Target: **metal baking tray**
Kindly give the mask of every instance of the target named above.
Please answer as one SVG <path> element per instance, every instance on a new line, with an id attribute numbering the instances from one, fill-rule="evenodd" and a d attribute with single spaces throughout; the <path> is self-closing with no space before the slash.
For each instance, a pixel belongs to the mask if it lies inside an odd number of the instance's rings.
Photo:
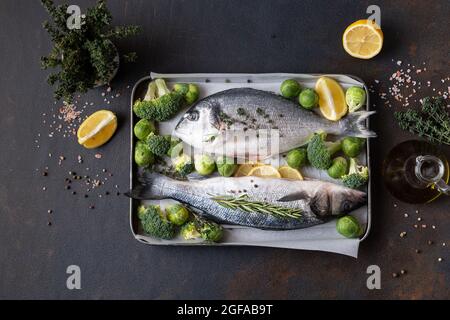
<path id="1" fill-rule="evenodd" d="M 151 73 L 151 75 L 144 77 L 137 81 L 133 88 L 131 96 L 130 121 L 130 189 L 134 188 L 137 168 L 134 162 L 134 150 L 135 140 L 133 129 L 137 117 L 134 115 L 132 107 L 136 99 L 141 98 L 145 95 L 149 81 L 158 78 L 162 78 L 169 82 L 184 82 L 195 83 L 199 85 L 201 90 L 204 86 L 223 84 L 226 88 L 239 87 L 253 87 L 267 83 L 277 82 L 281 83 L 284 79 L 293 78 L 304 84 L 309 83 L 310 88 L 319 76 L 326 76 L 334 78 L 344 86 L 355 85 L 363 86 L 366 92 L 367 99 L 366 104 L 366 110 L 370 109 L 369 93 L 366 84 L 359 78 L 352 75 L 334 74 L 304 74 L 282 73 L 256 74 L 161 74 Z M 165 245 L 188 246 L 200 245 L 241 246 L 252 246 L 273 247 L 292 248 L 284 242 L 280 244 L 267 243 L 267 241 L 239 242 L 225 242 L 217 244 L 211 244 L 200 242 L 193 242 L 171 241 L 156 239 L 146 236 L 140 229 L 136 211 L 139 201 L 130 199 L 130 211 L 129 216 L 131 229 L 134 237 L 141 243 L 152 245 Z M 369 234 L 372 225 L 371 208 L 371 184 L 370 181 L 367 187 L 368 200 L 365 233 L 358 239 L 361 242 L 366 239 Z M 367 139 L 365 159 L 370 171 L 370 139 Z M 230 229 L 244 229 L 259 230 L 246 227 L 225 225 L 225 230 Z M 313 244 L 310 250 L 321 250 L 314 248 Z M 310 229 L 294 230 L 298 232 Z M 367 119 L 366 124 L 369 128 L 369 120 Z"/>

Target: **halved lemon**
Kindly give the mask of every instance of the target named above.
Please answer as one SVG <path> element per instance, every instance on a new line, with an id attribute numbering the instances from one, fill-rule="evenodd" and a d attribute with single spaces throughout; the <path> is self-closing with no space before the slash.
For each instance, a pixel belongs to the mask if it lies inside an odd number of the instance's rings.
<path id="1" fill-rule="evenodd" d="M 348 26 L 344 32 L 342 42 L 343 40 L 343 46 L 347 53 L 354 57 L 362 59 L 369 59 L 377 55 L 381 51 L 383 44 L 383 33 L 380 27 L 372 20 L 363 19 L 355 22 Z"/>
<path id="2" fill-rule="evenodd" d="M 265 164 L 259 163 L 250 164 L 252 163 L 247 163 L 245 164 L 240 165 L 236 173 L 235 172 L 235 177 L 240 177 L 247 176 L 250 172 L 253 169 L 260 166 L 262 166 Z"/>
<path id="3" fill-rule="evenodd" d="M 78 143 L 88 149 L 93 149 L 99 147 L 109 141 L 115 132 L 117 128 L 117 118 L 115 114 L 110 111 L 106 110 L 101 110 L 96 112 L 87 118 L 80 126 L 77 133 Z"/>
<path id="4" fill-rule="evenodd" d="M 248 176 L 252 176 L 266 178 L 281 178 L 280 174 L 276 168 L 269 165 L 263 165 L 252 169 L 248 174 Z"/>
<path id="5" fill-rule="evenodd" d="M 333 121 L 337 121 L 347 114 L 348 110 L 348 107 L 345 100 L 345 96 L 344 91 L 340 85 L 337 81 L 331 78 L 327 77 L 320 77 L 317 81 L 315 87 L 316 91 L 319 96 L 319 102 L 320 110 L 323 116 L 327 119 Z"/>
<path id="6" fill-rule="evenodd" d="M 296 169 L 292 168 L 288 166 L 283 166 L 278 169 L 278 170 L 282 178 L 284 178 L 294 180 L 303 180 L 303 177 L 300 172 Z"/>

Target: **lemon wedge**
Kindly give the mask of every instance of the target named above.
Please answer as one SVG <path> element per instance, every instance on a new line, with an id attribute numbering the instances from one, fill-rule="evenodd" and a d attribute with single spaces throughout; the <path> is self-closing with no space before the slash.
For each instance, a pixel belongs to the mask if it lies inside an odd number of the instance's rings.
<path id="1" fill-rule="evenodd" d="M 117 128 L 117 118 L 115 114 L 110 111 L 106 110 L 101 110 L 96 112 L 87 118 L 80 126 L 77 133 L 78 143 L 88 149 L 93 149 L 99 147 L 109 141 L 114 134 Z"/>
<path id="2" fill-rule="evenodd" d="M 252 176 L 266 178 L 281 178 L 281 176 L 277 169 L 275 167 L 268 165 L 263 165 L 252 169 L 248 174 L 247 176 Z"/>
<path id="3" fill-rule="evenodd" d="M 320 110 L 323 116 L 327 119 L 333 121 L 337 121 L 347 114 L 348 110 L 348 107 L 345 100 L 345 95 L 344 91 L 340 85 L 337 81 L 331 78 L 327 77 L 320 77 L 317 81 L 315 87 L 316 91 L 319 96 L 319 102 Z"/>
<path id="4" fill-rule="evenodd" d="M 348 26 L 344 32 L 342 42 L 343 42 L 343 46 L 347 53 L 354 57 L 362 59 L 369 59 L 374 57 L 381 51 L 383 44 L 383 39 L 384 37 L 380 27 L 372 20 L 359 20 Z"/>
<path id="5" fill-rule="evenodd" d="M 278 169 L 278 170 L 282 178 L 294 180 L 304 180 L 303 177 L 300 172 L 296 169 L 292 168 L 288 166 L 283 166 Z"/>

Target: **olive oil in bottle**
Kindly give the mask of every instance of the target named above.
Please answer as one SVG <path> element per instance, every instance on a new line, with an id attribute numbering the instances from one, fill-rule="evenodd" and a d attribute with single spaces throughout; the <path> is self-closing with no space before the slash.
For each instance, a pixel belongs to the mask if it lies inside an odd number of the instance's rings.
<path id="1" fill-rule="evenodd" d="M 439 151 L 437 147 L 425 141 L 414 140 L 410 140 L 399 144 L 392 149 L 385 160 L 383 166 L 383 176 L 385 184 L 388 189 L 393 196 L 402 201 L 409 203 L 425 203 L 433 201 L 442 194 L 450 195 L 450 188 L 447 184 L 449 180 L 449 164 L 444 154 Z"/>

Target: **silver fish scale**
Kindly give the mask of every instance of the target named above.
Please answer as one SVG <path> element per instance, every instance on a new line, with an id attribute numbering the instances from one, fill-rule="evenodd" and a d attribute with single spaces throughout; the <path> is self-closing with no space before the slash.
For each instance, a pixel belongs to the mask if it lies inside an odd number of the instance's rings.
<path id="1" fill-rule="evenodd" d="M 278 130 L 280 140 L 278 153 L 284 153 L 296 147 L 306 144 L 309 139 L 314 132 L 321 131 L 337 135 L 342 133 L 342 129 L 339 123 L 327 120 L 311 111 L 301 108 L 297 103 L 270 92 L 247 88 L 236 88 L 217 93 L 206 98 L 199 103 L 199 107 L 203 104 L 216 107 L 215 111 L 221 121 L 227 123 L 225 132 L 210 146 L 205 150 L 220 154 L 224 144 L 233 145 L 234 135 L 259 136 L 262 130 Z M 251 145 L 265 145 L 259 137 L 257 142 L 252 140 Z M 245 148 L 238 144 L 236 152 L 244 152 Z M 273 153 L 260 157 L 265 159 Z M 262 139 L 270 144 L 271 139 Z M 242 157 L 241 153 L 235 155 Z M 267 150 L 272 150 L 270 145 Z"/>
<path id="2" fill-rule="evenodd" d="M 310 111 L 301 108 L 297 103 L 270 92 L 247 88 L 240 88 L 227 90 L 208 97 L 216 102 L 229 117 L 240 120 L 246 120 L 246 116 L 239 115 L 238 109 L 244 109 L 251 121 L 246 123 L 251 125 L 252 119 L 257 120 L 256 123 L 260 129 L 270 129 L 274 127 L 278 128 L 281 134 L 287 138 L 294 137 L 293 132 L 298 137 L 307 136 L 319 130 L 323 130 L 331 134 L 339 134 L 341 130 L 338 123 L 327 120 Z M 241 130 L 245 125 L 236 121 L 229 129 Z M 259 113 L 257 109 L 261 109 L 263 113 Z M 274 123 L 268 123 L 270 119 Z M 269 118 L 264 118 L 265 114 Z M 293 139 L 298 141 L 299 138 Z"/>

